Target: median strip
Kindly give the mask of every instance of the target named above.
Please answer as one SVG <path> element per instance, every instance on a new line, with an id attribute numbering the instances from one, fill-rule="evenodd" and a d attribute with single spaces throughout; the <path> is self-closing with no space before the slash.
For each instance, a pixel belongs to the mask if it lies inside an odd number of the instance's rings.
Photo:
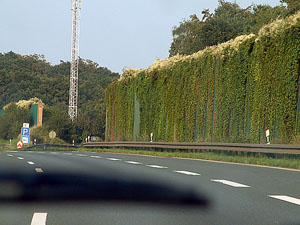
<path id="1" fill-rule="evenodd" d="M 240 188 L 246 188 L 250 187 L 250 186 L 234 182 L 226 180 L 216 180 L 212 179 L 211 181 L 212 181 L 224 184 L 230 186 Z"/>
<path id="2" fill-rule="evenodd" d="M 31 225 L 46 225 L 47 213 L 34 213 L 31 223 Z"/>
<path id="3" fill-rule="evenodd" d="M 174 172 L 187 175 L 197 176 L 202 175 L 197 173 L 186 171 L 178 171 L 174 170 Z"/>
<path id="4" fill-rule="evenodd" d="M 268 195 L 269 197 L 277 199 L 291 203 L 295 204 L 300 206 L 300 199 L 294 198 L 289 196 L 281 195 Z"/>

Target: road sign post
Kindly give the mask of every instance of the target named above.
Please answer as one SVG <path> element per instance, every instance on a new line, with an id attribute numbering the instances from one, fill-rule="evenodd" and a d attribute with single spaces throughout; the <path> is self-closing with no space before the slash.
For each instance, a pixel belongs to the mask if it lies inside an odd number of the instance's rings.
<path id="1" fill-rule="evenodd" d="M 21 129 L 21 140 L 23 143 L 24 144 L 29 145 L 30 143 L 30 131 L 29 124 L 27 123 L 23 123 L 23 127 Z"/>

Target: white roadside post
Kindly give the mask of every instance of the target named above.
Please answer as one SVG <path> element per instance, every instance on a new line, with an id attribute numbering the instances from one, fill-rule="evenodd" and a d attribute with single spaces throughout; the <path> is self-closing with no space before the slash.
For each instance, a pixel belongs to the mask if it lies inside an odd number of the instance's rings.
<path id="1" fill-rule="evenodd" d="M 151 131 L 150 138 L 150 142 L 153 142 L 153 133 Z"/>
<path id="2" fill-rule="evenodd" d="M 266 140 L 267 144 L 270 144 L 270 133 L 268 128 L 266 131 Z"/>

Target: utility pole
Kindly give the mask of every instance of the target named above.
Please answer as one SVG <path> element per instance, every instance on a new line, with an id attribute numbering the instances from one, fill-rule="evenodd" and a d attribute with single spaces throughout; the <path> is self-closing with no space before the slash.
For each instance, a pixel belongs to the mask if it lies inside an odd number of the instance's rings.
<path id="1" fill-rule="evenodd" d="M 71 54 L 71 58 L 70 79 L 69 101 L 69 108 L 68 113 L 71 120 L 74 121 L 77 117 L 78 94 L 78 74 L 79 52 L 79 46 L 80 24 L 80 16 L 81 4 L 81 0 L 71 0 L 72 2 L 73 19 L 72 20 L 72 37 Z"/>

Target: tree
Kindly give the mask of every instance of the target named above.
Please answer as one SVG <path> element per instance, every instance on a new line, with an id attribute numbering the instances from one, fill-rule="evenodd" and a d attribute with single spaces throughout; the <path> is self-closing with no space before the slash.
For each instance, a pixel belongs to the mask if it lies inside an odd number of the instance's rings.
<path id="1" fill-rule="evenodd" d="M 285 16 L 287 16 L 295 13 L 300 10 L 300 1 L 298 0 L 281 0 L 279 1 L 283 4 L 286 4 L 287 6 L 287 10 L 285 14 Z"/>
<path id="2" fill-rule="evenodd" d="M 174 27 L 172 32 L 173 36 L 173 41 L 171 45 L 171 47 L 169 51 L 170 56 L 172 56 L 178 54 L 186 55 L 191 54 L 200 50 L 204 48 L 200 35 L 202 31 L 202 29 L 203 21 L 200 21 L 196 15 L 191 15 L 189 20 L 186 20 L 182 21 L 178 27 Z"/>

